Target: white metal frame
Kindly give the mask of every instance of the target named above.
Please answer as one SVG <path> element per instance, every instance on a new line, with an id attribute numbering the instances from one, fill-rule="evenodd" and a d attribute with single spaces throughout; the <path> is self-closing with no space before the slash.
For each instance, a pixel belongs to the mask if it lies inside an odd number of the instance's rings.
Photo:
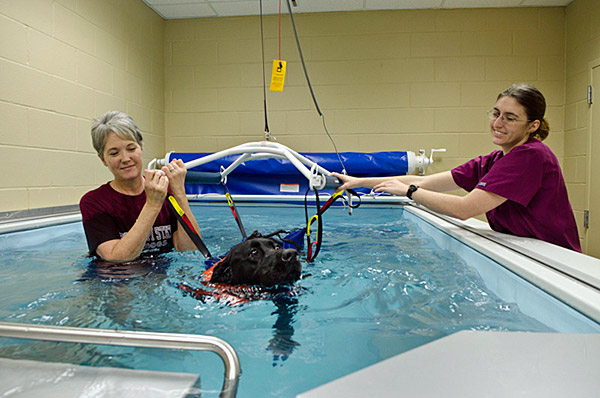
<path id="1" fill-rule="evenodd" d="M 241 154 L 233 163 L 221 172 L 222 179 L 225 180 L 232 171 L 244 162 L 257 159 L 274 158 L 286 159 L 292 163 L 299 171 L 303 175 L 308 179 L 310 188 L 319 190 L 325 188 L 327 181 L 325 176 L 331 176 L 329 171 L 295 151 L 282 144 L 268 141 L 262 141 L 260 142 L 252 142 L 243 144 L 202 157 L 185 163 L 185 167 L 189 169 L 221 158 L 227 156 Z M 164 159 L 154 159 L 148 165 L 148 169 L 158 169 L 166 165 L 169 161 L 170 156 L 172 152 L 168 152 Z"/>

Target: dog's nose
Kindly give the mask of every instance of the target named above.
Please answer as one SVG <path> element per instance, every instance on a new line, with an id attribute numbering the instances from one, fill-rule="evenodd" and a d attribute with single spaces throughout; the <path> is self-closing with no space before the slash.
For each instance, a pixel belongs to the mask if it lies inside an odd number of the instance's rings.
<path id="1" fill-rule="evenodd" d="M 297 251 L 293 249 L 284 249 L 283 251 L 282 249 L 281 259 L 285 262 L 287 262 L 295 260 L 297 256 Z"/>

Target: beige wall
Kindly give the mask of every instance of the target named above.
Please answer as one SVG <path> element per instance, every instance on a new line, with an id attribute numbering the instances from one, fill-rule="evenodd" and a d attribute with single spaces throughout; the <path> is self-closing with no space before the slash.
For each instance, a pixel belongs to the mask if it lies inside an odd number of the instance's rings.
<path id="1" fill-rule="evenodd" d="M 590 147 L 590 107 L 586 102 L 587 86 L 591 84 L 590 77 L 591 66 L 600 64 L 600 3 L 596 0 L 575 0 L 566 9 L 566 19 L 565 23 L 566 37 L 566 67 L 565 122 L 565 147 L 563 172 L 569 188 L 570 199 L 575 210 L 584 250 L 590 245 L 598 246 L 600 242 L 586 242 L 587 232 L 583 225 L 583 209 L 589 209 L 589 202 L 598 199 L 589 197 L 589 190 L 590 172 L 589 167 Z M 595 102 L 599 103 L 600 93 L 595 92 Z"/>
<path id="2" fill-rule="evenodd" d="M 563 155 L 564 53 L 564 8 L 520 8 L 514 9 L 425 10 L 308 14 L 297 14 L 295 19 L 310 77 L 328 127 L 340 151 L 417 150 L 444 147 L 448 150 L 428 172 L 445 170 L 474 156 L 493 151 L 485 112 L 493 106 L 497 94 L 514 82 L 532 82 L 544 92 L 549 104 L 548 115 L 554 132 L 547 141 L 561 159 Z M 264 139 L 263 98 L 259 17 L 179 20 L 167 21 L 165 33 L 165 98 L 166 148 L 178 151 L 216 151 L 239 143 Z M 299 59 L 288 16 L 282 19 L 282 58 L 289 62 L 285 88 L 282 93 L 267 91 L 270 130 L 280 142 L 299 151 L 333 151 L 311 99 Z M 277 16 L 266 16 L 264 21 L 267 85 L 270 79 L 270 62 L 278 57 Z"/>
<path id="3" fill-rule="evenodd" d="M 0 211 L 76 204 L 83 193 L 112 177 L 97 159 L 89 140 L 91 119 L 113 108 L 132 114 L 145 134 L 145 161 L 171 150 L 208 152 L 264 138 L 263 99 L 259 18 L 253 17 L 164 21 L 140 0 L 31 0 L 0 2 L 0 152 L 7 171 L 0 178 Z M 469 158 L 495 149 L 490 141 L 485 113 L 493 104 L 496 94 L 514 82 L 531 82 L 547 96 L 552 133 L 547 142 L 561 160 L 583 239 L 586 231 L 582 227 L 583 211 L 588 206 L 589 118 L 584 89 L 589 83 L 589 62 L 600 57 L 600 6 L 596 0 L 575 0 L 567 7 L 500 9 L 420 10 L 343 13 L 297 14 L 295 18 L 311 80 L 328 127 L 340 151 L 413 150 L 447 147 L 428 172 L 448 169 Z M 282 18 L 282 58 L 289 62 L 284 92 L 267 92 L 270 129 L 278 141 L 300 151 L 332 151 L 306 85 L 287 15 Z M 267 84 L 270 77 L 270 62 L 277 57 L 277 17 L 264 17 Z"/>
<path id="4" fill-rule="evenodd" d="M 4 211 L 75 204 L 87 190 L 111 179 L 111 175 L 98 159 L 91 145 L 90 132 L 91 119 L 109 110 L 118 109 L 132 114 L 144 132 L 148 158 L 164 154 L 163 55 L 164 21 L 139 0 L 11 0 L 0 2 L 0 156 L 4 170 L 0 175 L 0 210 Z"/>

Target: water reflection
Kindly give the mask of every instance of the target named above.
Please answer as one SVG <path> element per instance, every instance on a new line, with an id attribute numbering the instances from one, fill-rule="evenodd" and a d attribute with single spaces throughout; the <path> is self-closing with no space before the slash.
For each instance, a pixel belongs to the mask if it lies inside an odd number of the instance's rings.
<path id="1" fill-rule="evenodd" d="M 167 268 L 171 263 L 171 259 L 163 255 L 148 255 L 129 262 L 117 264 L 100 259 L 92 259 L 84 273 L 78 281 L 83 282 L 87 281 L 92 282 L 96 281 L 105 282 L 127 281 L 138 278 L 145 277 L 165 276 Z"/>
<path id="2" fill-rule="evenodd" d="M 301 308 L 296 297 L 280 297 L 273 300 L 276 310 L 271 314 L 276 316 L 276 320 L 273 326 L 273 336 L 269 341 L 267 350 L 272 352 L 273 358 L 273 366 L 282 366 L 284 361 L 286 361 L 300 344 L 293 339 L 294 331 L 295 316 Z"/>

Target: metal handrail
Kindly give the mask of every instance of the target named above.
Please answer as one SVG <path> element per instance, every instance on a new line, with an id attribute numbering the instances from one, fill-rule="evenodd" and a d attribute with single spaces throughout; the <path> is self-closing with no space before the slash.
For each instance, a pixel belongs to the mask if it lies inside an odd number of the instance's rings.
<path id="1" fill-rule="evenodd" d="M 236 396 L 239 378 L 241 371 L 240 363 L 237 354 L 231 345 L 225 341 L 216 337 L 199 335 L 128 331 L 50 326 L 0 322 L 0 336 L 16 338 L 77 343 L 126 346 L 153 348 L 179 349 L 214 352 L 222 358 L 225 368 L 225 377 L 220 398 L 232 398 Z"/>

